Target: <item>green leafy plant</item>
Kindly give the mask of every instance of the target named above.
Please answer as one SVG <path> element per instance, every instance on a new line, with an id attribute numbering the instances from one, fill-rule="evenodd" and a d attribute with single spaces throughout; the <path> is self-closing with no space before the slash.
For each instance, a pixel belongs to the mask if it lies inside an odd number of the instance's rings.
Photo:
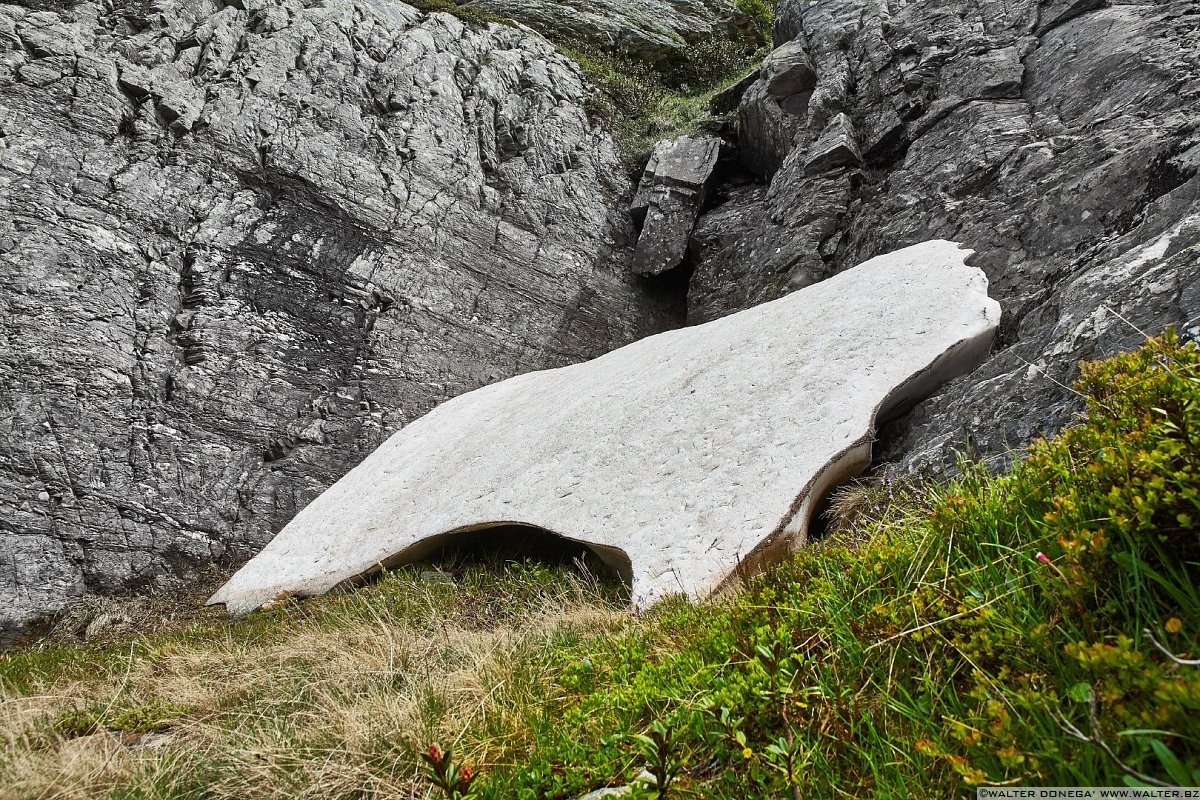
<path id="1" fill-rule="evenodd" d="M 620 635 L 584 639 L 563 662 L 564 707 L 537 736 L 538 757 L 570 764 L 562 755 L 616 731 L 632 731 L 671 708 L 681 790 L 716 797 L 950 796 L 981 783 L 1110 784 L 1131 777 L 1123 767 L 1156 781 L 1174 782 L 1193 769 L 1200 754 L 1200 679 L 1141 635 L 1142 628 L 1161 630 L 1177 660 L 1197 659 L 1200 610 L 1195 588 L 1200 577 L 1200 474 L 1200 359 L 1195 348 L 1168 334 L 1127 355 L 1084 366 L 1077 388 L 1087 403 L 1086 417 L 1055 439 L 1037 442 L 1003 475 L 964 461 L 958 478 L 946 484 L 870 484 L 845 506 L 831 536 L 748 584 L 744 592 L 708 604 L 663 603 Z M 618 753 L 587 764 L 588 786 L 613 784 L 624 767 Z M 1067 724 L 1111 749 L 1082 746 Z M 504 797 L 503 769 L 488 790 Z M 585 660 L 596 667 L 584 676 L 575 665 Z"/>
<path id="2" fill-rule="evenodd" d="M 434 742 L 421 757 L 426 763 L 424 775 L 431 785 L 441 791 L 448 800 L 475 800 L 478 796 L 471 788 L 476 777 L 473 767 L 469 764 L 458 764 L 453 762 L 451 750 L 444 751 Z"/>
<path id="3" fill-rule="evenodd" d="M 646 733 L 635 734 L 633 738 L 646 762 L 647 770 L 653 777 L 654 797 L 663 800 L 668 797 L 670 787 L 678 772 L 680 766 L 674 740 L 673 730 L 663 722 L 655 720 Z"/>
<path id="4" fill-rule="evenodd" d="M 770 42 L 772 38 L 772 27 L 774 16 L 774 5 L 766 0 L 736 0 L 735 4 L 737 9 L 748 16 L 754 23 L 764 42 Z"/>
<path id="5" fill-rule="evenodd" d="M 75 738 L 94 734 L 105 730 L 122 733 L 140 734 L 166 731 L 192 711 L 184 705 L 160 702 L 151 703 L 121 708 L 113 708 L 97 705 L 70 708 L 60 713 L 53 725 L 55 732 L 67 738 Z"/>

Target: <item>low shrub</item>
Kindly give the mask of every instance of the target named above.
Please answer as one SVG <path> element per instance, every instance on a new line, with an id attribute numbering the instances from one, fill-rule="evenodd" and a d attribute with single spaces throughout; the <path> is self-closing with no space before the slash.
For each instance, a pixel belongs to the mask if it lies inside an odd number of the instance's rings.
<path id="1" fill-rule="evenodd" d="M 855 503 L 833 537 L 763 576 L 734 598 L 707 604 L 669 602 L 615 636 L 596 637 L 558 655 L 558 697 L 527 758 L 485 776 L 481 797 L 551 798 L 630 780 L 644 764 L 633 737 L 657 722 L 669 729 L 682 766 L 671 794 L 682 797 L 948 797 L 980 784 L 1100 785 L 1190 782 L 1200 761 L 1200 624 L 1196 585 L 1200 567 L 1200 356 L 1171 333 L 1130 354 L 1084 366 L 1077 389 L 1087 397 L 1087 418 L 1053 440 L 1034 442 L 1025 458 L 1002 476 L 970 464 L 950 485 L 905 484 Z"/>

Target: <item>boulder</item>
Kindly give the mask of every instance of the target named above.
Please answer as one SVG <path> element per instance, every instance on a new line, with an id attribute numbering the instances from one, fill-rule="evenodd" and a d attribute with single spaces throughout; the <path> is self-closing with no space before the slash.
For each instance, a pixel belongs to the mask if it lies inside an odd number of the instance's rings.
<path id="1" fill-rule="evenodd" d="M 817 83 L 817 75 L 801 41 L 793 40 L 773 50 L 765 59 L 760 69 L 760 78 L 765 81 L 767 93 L 774 97 L 786 97 L 814 89 Z"/>
<path id="2" fill-rule="evenodd" d="M 631 207 L 634 222 L 642 225 L 635 252 L 633 268 L 636 273 L 647 276 L 659 275 L 676 267 L 683 261 L 695 222 L 703 208 L 721 149 L 721 140 L 715 137 L 684 137 L 658 142 L 645 169 Z"/>
<path id="3" fill-rule="evenodd" d="M 745 93 L 758 79 L 758 70 L 750 72 L 716 92 L 712 97 L 709 104 L 709 108 L 712 114 L 720 116 L 731 113 L 737 109 Z"/>
<path id="4" fill-rule="evenodd" d="M 631 580 L 635 603 L 642 606 L 671 593 L 703 594 L 804 539 L 814 506 L 828 490 L 868 464 L 876 419 L 911 403 L 981 361 L 989 348 L 1001 314 L 980 271 L 963 263 L 968 252 L 947 241 L 933 241 L 877 258 L 805 290 L 710 323 L 649 337 L 586 363 L 518 376 L 455 398 L 400 431 L 306 508 L 208 601 L 236 612 L 250 611 L 282 594 L 314 595 L 385 566 L 418 559 L 457 534 L 517 522 L 585 543 Z"/>
<path id="5" fill-rule="evenodd" d="M 852 122 L 844 112 L 836 116 L 809 150 L 804 163 L 805 175 L 814 175 L 828 170 L 860 165 L 863 157 L 857 143 L 857 133 Z"/>

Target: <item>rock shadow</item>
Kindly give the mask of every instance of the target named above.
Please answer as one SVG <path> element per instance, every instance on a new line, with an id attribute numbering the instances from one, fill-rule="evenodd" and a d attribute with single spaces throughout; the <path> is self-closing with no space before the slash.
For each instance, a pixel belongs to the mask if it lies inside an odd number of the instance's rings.
<path id="1" fill-rule="evenodd" d="M 457 570 L 470 565 L 533 561 L 552 566 L 570 566 L 589 572 L 603 582 L 621 583 L 626 593 L 632 592 L 632 565 L 629 556 L 619 548 L 585 543 L 536 526 L 510 522 L 502 522 L 453 531 L 430 537 L 384 560 L 380 566 L 387 569 L 416 564 L 428 564 L 431 568 Z"/>

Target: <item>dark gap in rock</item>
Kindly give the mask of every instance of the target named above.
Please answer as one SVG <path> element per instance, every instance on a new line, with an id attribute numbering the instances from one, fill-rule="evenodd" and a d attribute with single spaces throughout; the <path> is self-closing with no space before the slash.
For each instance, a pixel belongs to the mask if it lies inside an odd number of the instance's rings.
<path id="1" fill-rule="evenodd" d="M 655 276 L 635 276 L 639 284 L 648 296 L 658 301 L 673 322 L 682 327 L 687 323 L 688 297 L 690 281 L 695 269 L 691 246 L 680 265 L 672 269 Z"/>
<path id="2" fill-rule="evenodd" d="M 1169 153 L 1163 153 L 1151 165 L 1147 180 L 1147 203 L 1152 202 L 1181 186 L 1196 175 L 1196 170 L 1187 168 L 1180 163 Z"/>
<path id="3" fill-rule="evenodd" d="M 830 531 L 832 522 L 828 514 L 834 495 L 845 483 L 833 487 L 815 504 L 813 513 L 808 523 L 807 530 L 807 536 L 809 543 L 825 539 Z"/>
<path id="4" fill-rule="evenodd" d="M 898 125 L 889 131 L 864 153 L 864 163 L 867 168 L 875 170 L 885 169 L 897 165 L 903 161 L 911 144 L 904 126 Z"/>
<path id="5" fill-rule="evenodd" d="M 560 567 L 571 566 L 589 573 L 604 582 L 622 582 L 627 589 L 631 586 L 632 570 L 628 555 L 615 548 L 588 545 L 539 527 L 514 523 L 504 523 L 473 530 L 452 532 L 429 538 L 384 563 L 384 569 L 413 564 L 427 566 L 433 571 L 444 573 L 447 579 L 451 579 L 470 566 L 531 562 Z"/>
<path id="6" fill-rule="evenodd" d="M 713 171 L 712 188 L 708 193 L 700 213 L 704 214 L 728 202 L 735 190 L 754 183 L 759 180 L 743 163 L 737 144 L 726 139 L 726 143 L 721 148 L 719 157 Z"/>
<path id="7" fill-rule="evenodd" d="M 136 138 L 136 128 L 135 119 L 131 116 L 127 115 L 123 115 L 118 125 L 117 130 L 118 134 L 127 138 L 132 139 Z"/>
<path id="8" fill-rule="evenodd" d="M 911 412 L 879 424 L 875 433 L 875 440 L 872 447 L 872 463 L 866 472 L 882 468 L 887 464 L 897 461 L 904 453 L 905 438 L 915 425 L 916 419 L 922 415 L 919 403 Z"/>
<path id="9" fill-rule="evenodd" d="M 262 451 L 262 459 L 264 463 L 268 463 L 282 459 L 288 456 L 295 448 L 297 443 L 290 437 L 283 437 L 271 441 Z"/>

